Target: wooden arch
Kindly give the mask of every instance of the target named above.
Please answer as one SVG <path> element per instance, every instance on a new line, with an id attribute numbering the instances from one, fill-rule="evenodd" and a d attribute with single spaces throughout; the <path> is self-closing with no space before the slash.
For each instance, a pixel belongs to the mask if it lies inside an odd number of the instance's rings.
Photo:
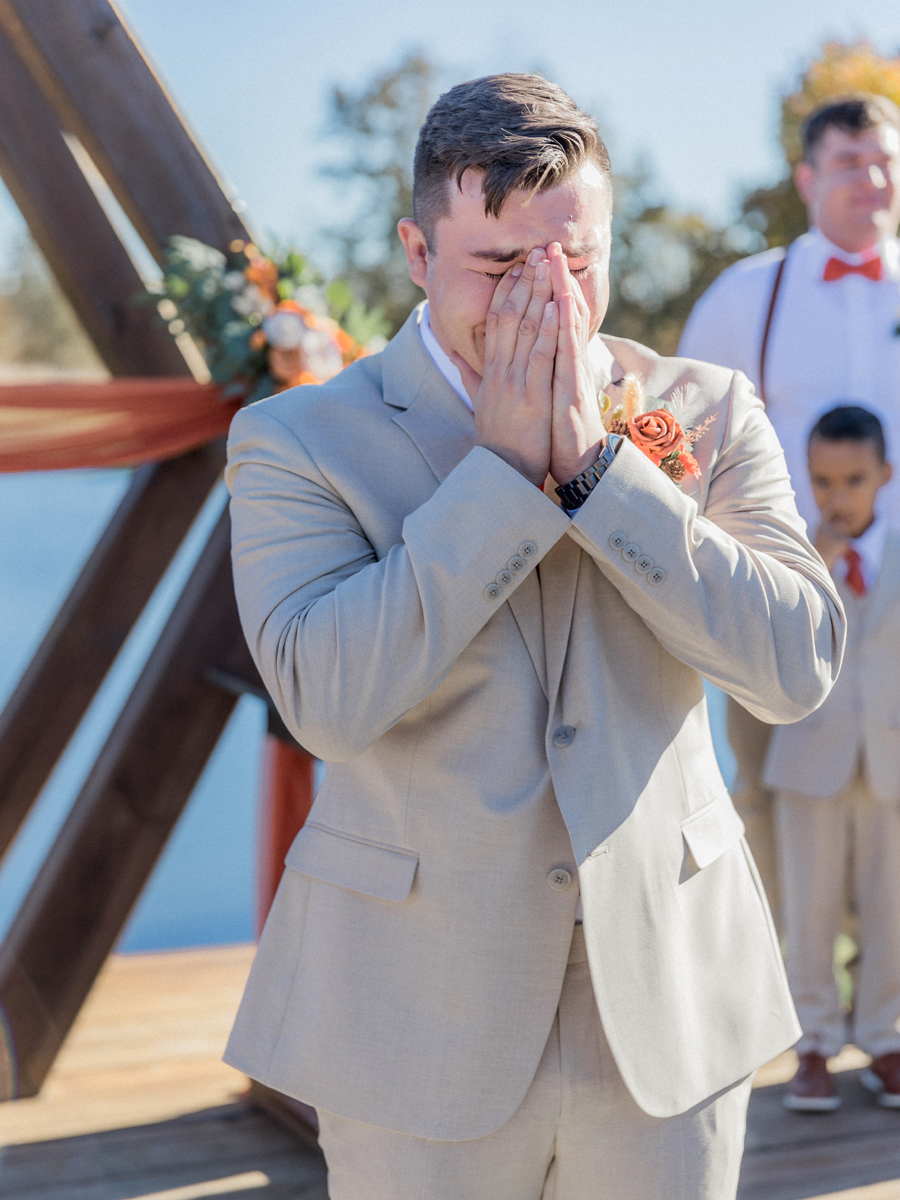
<path id="1" fill-rule="evenodd" d="M 188 376 L 188 367 L 172 338 L 148 310 L 130 304 L 143 281 L 69 147 L 77 139 L 157 262 L 169 235 L 185 234 L 222 249 L 249 232 L 110 0 L 0 0 L 0 174 L 100 356 L 114 376 Z M 239 629 L 230 572 L 228 511 L 219 520 L 0 950 L 0 1100 L 36 1095 L 68 1031 L 142 889 L 242 691 L 266 696 Z M 0 855 L 7 850 L 140 614 L 222 471 L 225 447 L 219 441 L 176 459 L 140 469 L 0 718 Z M 288 737 L 272 716 L 269 729 Z"/>

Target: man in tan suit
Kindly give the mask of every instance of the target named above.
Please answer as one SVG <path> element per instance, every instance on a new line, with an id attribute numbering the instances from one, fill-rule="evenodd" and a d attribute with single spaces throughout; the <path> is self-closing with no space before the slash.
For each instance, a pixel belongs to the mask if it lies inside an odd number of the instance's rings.
<path id="1" fill-rule="evenodd" d="M 318 1108 L 332 1200 L 699 1200 L 727 1200 L 735 1194 L 751 1073 L 799 1035 L 771 919 L 712 749 L 701 677 L 707 676 L 766 721 L 800 720 L 828 694 L 843 649 L 843 614 L 829 575 L 802 533 L 778 442 L 744 377 L 597 335 L 607 305 L 611 201 L 608 157 L 595 125 L 559 88 L 534 75 L 484 78 L 452 89 L 431 109 L 416 147 L 414 220 L 400 222 L 413 278 L 429 296 L 381 355 L 361 360 L 325 386 L 291 390 L 238 415 L 229 445 L 236 585 L 247 639 L 279 710 L 300 741 L 329 764 L 309 820 L 291 849 L 226 1056 L 235 1067 Z M 639 373 L 650 396 L 671 398 L 689 427 L 714 418 L 694 450 L 702 473 L 677 485 L 624 437 L 605 436 L 597 393 L 620 399 L 626 372 Z"/>

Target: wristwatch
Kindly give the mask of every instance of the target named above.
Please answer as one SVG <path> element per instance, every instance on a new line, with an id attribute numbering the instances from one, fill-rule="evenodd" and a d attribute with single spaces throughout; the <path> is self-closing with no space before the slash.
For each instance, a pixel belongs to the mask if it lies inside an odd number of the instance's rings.
<path id="1" fill-rule="evenodd" d="M 567 483 L 554 489 L 561 499 L 563 507 L 570 512 L 579 509 L 612 463 L 623 440 L 623 436 L 618 434 L 610 434 L 607 438 L 606 444 L 597 462 Z"/>

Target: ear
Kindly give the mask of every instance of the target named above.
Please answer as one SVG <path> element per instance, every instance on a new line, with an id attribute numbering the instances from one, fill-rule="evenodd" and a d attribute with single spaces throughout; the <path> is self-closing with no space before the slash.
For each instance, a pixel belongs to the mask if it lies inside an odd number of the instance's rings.
<path id="1" fill-rule="evenodd" d="M 812 191 L 815 174 L 813 166 L 805 161 L 801 161 L 794 169 L 794 180 L 796 188 L 807 207 L 812 203 Z"/>
<path id="2" fill-rule="evenodd" d="M 882 487 L 889 482 L 893 476 L 893 466 L 888 462 L 883 463 L 882 480 Z"/>
<path id="3" fill-rule="evenodd" d="M 426 291 L 426 285 L 428 261 L 428 250 L 424 234 L 416 222 L 410 218 L 402 218 L 398 223 L 397 230 L 407 256 L 409 272 L 412 281 Z"/>

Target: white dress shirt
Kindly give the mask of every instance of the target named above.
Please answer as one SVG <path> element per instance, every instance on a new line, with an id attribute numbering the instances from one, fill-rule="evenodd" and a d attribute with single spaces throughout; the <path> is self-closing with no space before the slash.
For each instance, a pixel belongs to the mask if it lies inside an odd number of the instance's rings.
<path id="1" fill-rule="evenodd" d="M 420 311 L 419 322 L 419 332 L 425 346 L 439 370 L 469 410 L 473 411 L 472 401 L 465 388 L 460 371 L 439 344 L 430 326 L 429 304 L 427 300 Z"/>
<path id="2" fill-rule="evenodd" d="M 801 514 L 813 530 L 819 520 L 808 479 L 805 449 L 809 430 L 819 416 L 839 404 L 860 404 L 881 418 L 888 442 L 888 457 L 900 456 L 900 336 L 895 332 L 900 321 L 900 242 L 890 237 L 865 255 L 851 255 L 836 247 L 815 228 L 791 245 L 768 341 L 765 387 L 766 409 L 784 448 Z M 760 390 L 759 362 L 762 337 L 778 263 L 784 251 L 772 250 L 740 261 L 727 269 L 698 301 L 684 330 L 678 353 L 743 371 Z M 884 277 L 878 283 L 860 275 L 848 275 L 834 282 L 823 282 L 824 266 L 832 256 L 855 265 L 881 253 Z M 900 474 L 879 493 L 879 514 L 893 524 L 900 524 Z"/>

